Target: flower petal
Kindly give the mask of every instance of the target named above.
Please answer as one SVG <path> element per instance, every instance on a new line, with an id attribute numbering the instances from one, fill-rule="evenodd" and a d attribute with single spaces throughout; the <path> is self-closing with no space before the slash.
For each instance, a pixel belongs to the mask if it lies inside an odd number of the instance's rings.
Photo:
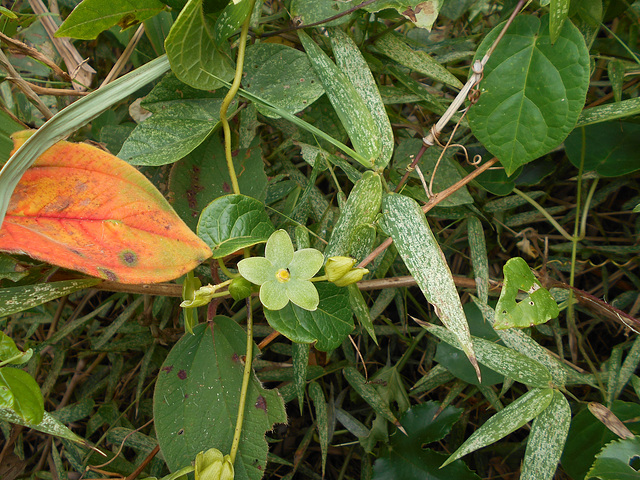
<path id="1" fill-rule="evenodd" d="M 311 248 L 307 248 L 294 252 L 292 260 L 288 267 L 292 279 L 307 280 L 313 277 L 320 269 L 324 261 L 324 256 L 320 251 Z"/>
<path id="2" fill-rule="evenodd" d="M 297 280 L 293 279 L 286 283 L 286 293 L 289 299 L 295 304 L 302 308 L 310 311 L 314 311 L 317 309 L 319 302 L 319 296 L 316 288 L 311 281 L 303 280 Z"/>
<path id="3" fill-rule="evenodd" d="M 281 229 L 273 233 L 268 239 L 265 250 L 265 256 L 273 265 L 276 269 L 287 268 L 293 259 L 294 251 L 292 242 L 286 231 Z"/>
<path id="4" fill-rule="evenodd" d="M 261 285 L 270 280 L 274 279 L 277 270 L 267 258 L 263 257 L 252 257 L 241 260 L 238 264 L 238 269 L 241 276 L 252 283 L 257 285 Z"/>
<path id="5" fill-rule="evenodd" d="M 263 284 L 260 289 L 259 297 L 262 304 L 269 310 L 279 310 L 285 307 L 289 302 L 286 286 L 289 282 L 281 284 L 276 281 L 270 281 Z"/>

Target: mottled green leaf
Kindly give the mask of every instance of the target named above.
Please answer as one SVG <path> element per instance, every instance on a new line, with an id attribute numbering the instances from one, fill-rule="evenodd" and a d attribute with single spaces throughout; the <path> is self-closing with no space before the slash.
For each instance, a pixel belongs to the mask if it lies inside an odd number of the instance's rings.
<path id="1" fill-rule="evenodd" d="M 567 19 L 569 12 L 570 0 L 551 0 L 550 5 L 550 39 L 552 44 L 555 43 L 559 36 L 565 21 Z"/>
<path id="2" fill-rule="evenodd" d="M 343 371 L 344 376 L 353 388 L 373 409 L 377 414 L 399 427 L 401 427 L 400 423 L 389 407 L 388 403 L 383 398 L 373 385 L 366 381 L 366 379 L 353 367 L 346 367 Z"/>
<path id="3" fill-rule="evenodd" d="M 292 0 L 290 10 L 290 14 L 293 19 L 301 24 L 308 24 L 317 22 L 342 13 L 361 3 L 359 0 L 348 0 L 337 2 L 330 0 Z M 354 12 L 323 24 L 323 26 L 336 26 L 348 22 L 355 16 Z"/>
<path id="4" fill-rule="evenodd" d="M 14 424 L 21 425 L 48 434 L 61 438 L 64 438 L 78 443 L 87 444 L 85 440 L 75 434 L 67 427 L 47 412 L 44 412 L 42 419 L 39 423 L 35 424 L 25 420 L 12 410 L 7 408 L 0 408 L 0 419 Z"/>
<path id="5" fill-rule="evenodd" d="M 552 399 L 548 407 L 537 416 L 534 420 L 528 440 L 521 472 L 520 480 L 553 480 L 565 443 L 571 420 L 571 409 L 567 400 L 561 392 L 554 390 Z"/>
<path id="6" fill-rule="evenodd" d="M 309 386 L 309 395 L 314 404 L 316 417 L 315 421 L 320 443 L 322 459 L 322 474 L 324 478 L 329 440 L 329 431 L 327 407 L 323 391 L 319 384 L 313 381 Z"/>
<path id="7" fill-rule="evenodd" d="M 458 339 L 465 353 L 480 376 L 466 319 L 451 272 L 438 243 L 430 229 L 421 208 L 414 200 L 399 194 L 389 194 L 383 198 L 384 227 L 393 240 L 398 251 L 429 303 L 434 305 L 436 313 L 443 323 Z"/>
<path id="8" fill-rule="evenodd" d="M 42 304 L 69 294 L 82 289 L 91 287 L 102 281 L 99 279 L 79 279 L 77 280 L 69 280 L 49 283 L 45 283 L 0 289 L 0 317 L 10 315 Z"/>
<path id="9" fill-rule="evenodd" d="M 494 443 L 521 427 L 537 416 L 548 407 L 553 397 L 553 389 L 533 389 L 494 415 L 478 429 L 448 458 L 443 467 L 467 454 Z"/>
<path id="10" fill-rule="evenodd" d="M 636 115 L 640 113 L 640 97 L 636 97 L 618 102 L 594 107 L 583 110 L 578 119 L 576 127 L 580 127 L 613 120 L 630 116 Z"/>
<path id="11" fill-rule="evenodd" d="M 549 17 L 538 18 L 520 15 L 515 20 L 492 55 L 484 70 L 484 78 L 480 85 L 481 95 L 478 101 L 469 111 L 469 122 L 474 134 L 492 154 L 498 157 L 505 169 L 507 175 L 511 175 L 517 168 L 547 153 L 560 144 L 573 129 L 584 104 L 589 78 L 589 55 L 582 36 L 571 22 L 565 22 L 557 41 L 552 45 L 549 30 Z M 504 26 L 499 24 L 484 40 L 476 53 L 475 60 L 481 60 Z"/>
<path id="12" fill-rule="evenodd" d="M 376 40 L 374 44 L 377 50 L 400 64 L 424 75 L 434 80 L 438 81 L 456 88 L 462 88 L 463 84 L 452 74 L 444 67 L 424 51 L 414 50 L 398 35 L 394 33 L 389 33 Z"/>

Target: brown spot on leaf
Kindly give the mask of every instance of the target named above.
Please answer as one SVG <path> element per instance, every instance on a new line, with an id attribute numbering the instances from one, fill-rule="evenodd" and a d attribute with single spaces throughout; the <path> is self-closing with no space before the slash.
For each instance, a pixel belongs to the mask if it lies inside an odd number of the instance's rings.
<path id="1" fill-rule="evenodd" d="M 113 281 L 114 282 L 118 280 L 118 278 L 116 274 L 110 270 L 100 267 L 98 267 L 98 269 L 109 281 Z"/>
<path id="2" fill-rule="evenodd" d="M 130 250 L 125 250 L 120 253 L 120 259 L 123 264 L 127 266 L 132 267 L 136 266 L 138 262 L 138 258 L 136 253 Z"/>
<path id="3" fill-rule="evenodd" d="M 266 414 L 267 410 L 267 406 L 266 399 L 261 395 L 259 395 L 256 401 L 255 406 L 257 408 L 263 410 Z"/>
<path id="4" fill-rule="evenodd" d="M 187 378 L 187 374 L 185 370 L 180 370 L 177 374 L 178 378 L 182 380 L 185 380 Z"/>
<path id="5" fill-rule="evenodd" d="M 124 16 L 123 16 L 121 20 L 116 24 L 121 27 L 123 30 L 139 23 L 139 20 L 136 19 L 134 14 L 129 13 Z"/>
<path id="6" fill-rule="evenodd" d="M 167 373 L 170 373 L 173 369 L 174 368 L 173 365 L 169 365 L 171 366 L 166 366 L 162 368 L 162 372 L 163 371 Z"/>
<path id="7" fill-rule="evenodd" d="M 231 189 L 228 183 L 227 182 L 223 182 L 222 188 L 225 193 L 230 193 L 231 191 Z"/>

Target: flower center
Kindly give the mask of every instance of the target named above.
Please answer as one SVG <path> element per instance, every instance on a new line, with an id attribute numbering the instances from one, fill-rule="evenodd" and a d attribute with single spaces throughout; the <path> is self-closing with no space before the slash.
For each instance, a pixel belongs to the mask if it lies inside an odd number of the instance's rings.
<path id="1" fill-rule="evenodd" d="M 282 283 L 288 282 L 290 278 L 290 272 L 286 269 L 281 269 L 276 272 L 276 277 L 279 282 Z"/>

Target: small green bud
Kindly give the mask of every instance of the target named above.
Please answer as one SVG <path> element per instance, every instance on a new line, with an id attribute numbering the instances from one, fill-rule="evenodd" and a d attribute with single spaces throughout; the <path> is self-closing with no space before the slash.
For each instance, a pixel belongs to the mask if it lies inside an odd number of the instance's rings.
<path id="1" fill-rule="evenodd" d="M 333 282 L 336 286 L 343 287 L 357 282 L 361 280 L 365 274 L 369 273 L 368 269 L 364 268 L 354 268 L 338 279 Z"/>
<path id="2" fill-rule="evenodd" d="M 252 289 L 252 285 L 249 281 L 242 277 L 235 277 L 229 285 L 228 289 L 230 294 L 234 300 L 238 301 L 246 298 L 250 296 Z"/>
<path id="3" fill-rule="evenodd" d="M 335 256 L 329 258 L 326 263 L 325 268 L 325 273 L 329 281 L 334 282 L 342 277 L 350 271 L 355 263 L 355 259 L 349 257 L 343 256 Z"/>
<path id="4" fill-rule="evenodd" d="M 234 480 L 234 469 L 229 455 L 224 456 L 219 450 L 212 448 L 205 452 L 201 452 L 197 454 L 195 462 L 195 480 Z"/>

